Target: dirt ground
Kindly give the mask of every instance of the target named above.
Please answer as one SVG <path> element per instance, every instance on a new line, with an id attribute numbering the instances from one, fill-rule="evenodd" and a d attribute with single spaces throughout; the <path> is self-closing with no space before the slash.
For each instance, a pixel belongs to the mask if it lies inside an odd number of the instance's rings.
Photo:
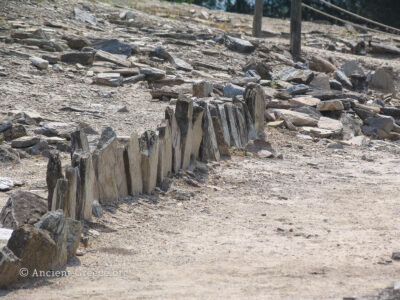
<path id="1" fill-rule="evenodd" d="M 14 290 L 4 293 L 8 299 L 79 299 L 83 297 L 91 299 L 227 299 L 340 299 L 345 296 L 358 296 L 372 293 L 388 285 L 398 277 L 400 263 L 391 260 L 391 253 L 400 249 L 398 218 L 400 211 L 400 172 L 395 167 L 399 162 L 400 146 L 376 141 L 369 147 L 346 147 L 342 150 L 328 150 L 323 140 L 318 142 L 300 139 L 292 134 L 281 133 L 275 129 L 267 133 L 275 149 L 283 154 L 283 159 L 266 159 L 236 155 L 231 160 L 211 164 L 206 182 L 198 187 L 191 187 L 178 178 L 170 188 L 194 192 L 194 197 L 188 201 L 178 201 L 167 195 L 150 198 L 138 198 L 121 204 L 117 210 L 107 212 L 95 227 L 100 233 L 99 237 L 93 238 L 84 255 L 69 263 L 67 270 L 70 274 L 66 277 L 40 279 L 34 282 L 21 282 Z"/>

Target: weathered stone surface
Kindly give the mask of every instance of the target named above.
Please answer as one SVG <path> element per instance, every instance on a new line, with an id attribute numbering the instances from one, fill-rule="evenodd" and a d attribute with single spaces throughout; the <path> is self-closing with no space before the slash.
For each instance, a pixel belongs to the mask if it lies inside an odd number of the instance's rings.
<path id="1" fill-rule="evenodd" d="M 133 51 L 134 51 L 134 47 L 117 39 L 97 39 L 92 41 L 93 46 L 97 51 L 98 54 L 100 51 L 100 56 L 104 55 L 103 51 L 104 52 L 117 55 L 124 56 L 131 56 Z"/>
<path id="2" fill-rule="evenodd" d="M 117 170 L 119 171 L 117 175 L 117 180 L 118 192 L 119 196 L 125 197 L 129 194 L 128 187 L 127 173 L 126 166 L 124 159 L 124 154 L 126 150 L 124 145 L 118 145 L 117 148 Z"/>
<path id="3" fill-rule="evenodd" d="M 265 100 L 265 96 L 263 88 L 257 84 L 249 84 L 246 88 L 244 95 L 244 100 L 247 106 L 254 124 L 254 127 L 257 134 L 261 136 L 264 130 L 264 114 L 266 106 Z"/>
<path id="4" fill-rule="evenodd" d="M 65 216 L 74 219 L 76 218 L 76 212 L 77 188 L 79 172 L 78 168 L 74 168 L 68 165 L 65 169 L 65 178 L 68 182 L 68 189 L 66 198 L 62 205 L 58 208 L 61 208 L 64 212 Z"/>
<path id="5" fill-rule="evenodd" d="M 53 193 L 52 201 L 51 210 L 54 211 L 58 209 L 62 209 L 62 206 L 66 206 L 66 202 L 68 201 L 68 193 L 69 189 L 68 184 L 68 180 L 61 178 L 62 179 L 58 179 Z"/>
<path id="6" fill-rule="evenodd" d="M 317 127 L 312 127 L 304 126 L 300 128 L 302 129 L 304 133 L 309 134 L 311 134 L 318 137 L 325 138 L 331 137 L 334 133 L 332 130 L 319 128 Z"/>
<path id="7" fill-rule="evenodd" d="M 157 128 L 159 140 L 159 151 L 158 160 L 157 183 L 160 187 L 164 179 L 172 170 L 172 148 L 171 131 L 168 120 L 164 120 L 161 125 Z"/>
<path id="8" fill-rule="evenodd" d="M 67 35 L 63 36 L 63 39 L 67 41 L 68 46 L 72 49 L 77 50 L 81 50 L 82 48 L 91 46 L 91 42 L 86 38 L 82 36 L 76 35 Z"/>
<path id="9" fill-rule="evenodd" d="M 329 80 L 330 87 L 332 90 L 336 90 L 341 91 L 343 90 L 343 86 L 342 85 L 339 81 L 335 80 Z"/>
<path id="10" fill-rule="evenodd" d="M 203 101 L 199 102 L 199 104 L 204 110 L 202 120 L 202 128 L 203 134 L 200 149 L 200 157 L 201 161 L 216 161 L 220 160 L 220 155 L 217 141 L 212 120 L 209 108 L 209 104 Z"/>
<path id="11" fill-rule="evenodd" d="M 248 134 L 246 122 L 244 114 L 243 103 L 240 101 L 234 101 L 234 104 L 233 108 L 235 115 L 236 122 L 241 141 L 242 145 L 243 145 L 247 144 L 248 140 Z M 263 132 L 260 132 L 260 136 L 262 136 Z"/>
<path id="12" fill-rule="evenodd" d="M 13 124 L 10 121 L 3 123 L 3 126 L 9 124 L 11 126 L 3 130 L 2 134 L 4 138 L 4 140 L 9 141 L 11 141 L 27 135 L 27 132 L 24 126 L 20 124 Z"/>
<path id="13" fill-rule="evenodd" d="M 0 288 L 4 289 L 7 288 L 18 279 L 19 273 L 21 266 L 21 260 L 7 247 L 5 246 L 0 248 Z"/>
<path id="14" fill-rule="evenodd" d="M 0 144 L 0 163 L 9 163 L 13 162 L 16 163 L 20 161 L 20 157 L 18 152 L 10 147 L 9 146 Z"/>
<path id="15" fill-rule="evenodd" d="M 49 155 L 48 166 L 47 164 L 46 180 L 48 192 L 48 210 L 51 210 L 54 190 L 58 179 L 63 179 L 61 160 L 58 152 L 50 152 Z"/>
<path id="16" fill-rule="evenodd" d="M 181 134 L 180 129 L 176 120 L 174 111 L 171 107 L 167 107 L 165 112 L 165 116 L 166 120 L 168 120 L 171 130 L 172 150 L 172 169 L 175 173 L 181 168 L 182 164 L 181 138 Z"/>
<path id="17" fill-rule="evenodd" d="M 363 74 L 356 73 L 352 73 L 354 74 L 350 75 L 350 80 L 352 84 L 354 92 L 355 91 L 361 93 L 367 93 L 368 91 L 368 87 L 367 76 Z"/>
<path id="18" fill-rule="evenodd" d="M 245 119 L 247 131 L 247 134 L 248 140 L 253 140 L 258 138 L 259 137 L 256 131 L 254 126 L 254 122 L 252 118 L 248 107 L 246 103 L 242 101 L 240 101 L 241 107 L 241 111 L 243 114 Z M 264 138 L 266 137 L 264 131 L 260 132 L 260 138 Z M 265 120 L 265 112 L 263 118 Z M 265 121 L 264 123 L 265 126 Z"/>
<path id="19" fill-rule="evenodd" d="M 230 143 L 231 137 L 230 139 L 229 127 L 228 123 L 225 109 L 224 105 L 220 104 L 218 104 L 216 108 L 217 108 L 217 112 L 219 120 L 220 120 L 223 132 L 223 136 L 226 144 L 228 144 L 227 145 L 229 149 L 231 145 Z"/>
<path id="20" fill-rule="evenodd" d="M 32 64 L 38 68 L 42 70 L 44 70 L 48 68 L 49 63 L 48 61 L 38 57 L 33 56 L 29 58 Z"/>
<path id="21" fill-rule="evenodd" d="M 126 147 L 125 155 L 125 167 L 128 186 L 128 191 L 130 195 L 136 195 L 142 193 L 143 189 L 142 175 L 141 170 L 141 157 L 139 145 L 139 139 L 137 134 L 134 132 L 131 136 L 129 141 Z"/>
<path id="22" fill-rule="evenodd" d="M 352 89 L 353 87 L 352 83 L 351 82 L 347 76 L 341 71 L 340 70 L 336 70 L 334 73 L 334 76 L 336 80 L 340 82 L 343 86 L 349 89 Z"/>
<path id="23" fill-rule="evenodd" d="M 363 70 L 356 61 L 352 60 L 354 61 L 346 61 L 341 67 L 341 69 L 346 76 L 349 77 L 354 73 L 364 74 L 364 72 Z"/>
<path id="24" fill-rule="evenodd" d="M 213 105 L 209 105 L 210 114 L 211 116 L 215 134 L 218 146 L 218 149 L 221 156 L 226 156 L 230 157 L 229 147 L 225 139 L 224 133 L 224 129 L 222 125 L 222 123 L 220 119 L 217 106 Z M 229 127 L 228 129 L 228 135 L 229 133 Z"/>
<path id="25" fill-rule="evenodd" d="M 78 249 L 80 241 L 83 228 L 82 223 L 79 221 L 74 220 L 70 218 L 66 218 L 66 224 L 68 229 L 67 234 L 67 239 L 66 243 L 67 251 L 67 258 L 69 258 L 76 254 L 76 250 Z"/>
<path id="26" fill-rule="evenodd" d="M 293 106 L 303 106 L 305 105 L 315 107 L 321 102 L 321 100 L 317 98 L 309 97 L 295 97 L 297 98 L 293 98 L 288 102 Z"/>
<path id="27" fill-rule="evenodd" d="M 7 246 L 21 261 L 21 267 L 27 268 L 31 276 L 34 271 L 47 271 L 51 266 L 57 250 L 56 244 L 47 231 L 35 227 L 31 225 L 23 225 L 15 229 L 7 245 Z"/>
<path id="28" fill-rule="evenodd" d="M 371 81 L 369 86 L 373 89 L 381 90 L 385 92 L 392 93 L 396 91 L 394 84 L 393 73 L 392 71 L 386 68 L 381 68 L 377 70 L 376 70 L 372 77 Z"/>
<path id="29" fill-rule="evenodd" d="M 117 162 L 117 149 L 118 143 L 115 134 L 111 128 L 106 128 L 103 132 L 97 148 L 93 154 L 93 164 L 97 185 L 98 199 L 102 205 L 112 205 L 117 203 L 119 198 L 118 185 L 118 177 L 121 171 Z M 91 206 L 90 211 L 91 213 Z"/>
<path id="30" fill-rule="evenodd" d="M 385 117 L 381 116 L 383 117 L 378 117 L 374 118 L 370 117 L 368 118 L 364 121 L 364 125 L 362 128 L 362 130 L 365 135 L 383 139 L 390 137 L 390 132 L 394 129 L 395 125 L 394 120 L 392 117 Z"/>
<path id="31" fill-rule="evenodd" d="M 255 50 L 255 46 L 251 43 L 249 41 L 237 38 L 231 37 L 232 36 L 227 36 L 225 41 L 225 45 L 226 45 L 228 49 L 242 53 L 249 53 Z"/>
<path id="32" fill-rule="evenodd" d="M 212 90 L 213 92 L 213 87 L 211 83 L 205 81 L 201 81 L 193 84 L 193 96 L 200 98 L 208 97 L 211 96 Z"/>
<path id="33" fill-rule="evenodd" d="M 90 65 L 93 63 L 94 59 L 94 54 L 91 52 L 66 52 L 68 53 L 63 53 L 60 57 L 61 62 L 62 62 L 70 64 L 76 64 L 78 63 L 84 65 Z"/>
<path id="34" fill-rule="evenodd" d="M 329 80 L 330 80 L 329 76 L 323 73 L 318 73 L 318 75 L 317 73 L 311 82 L 310 82 L 309 86 L 316 89 L 327 90 L 331 89 Z"/>
<path id="35" fill-rule="evenodd" d="M 202 122 L 204 112 L 204 108 L 198 105 L 193 106 L 192 126 L 193 130 L 192 131 L 192 140 L 191 159 L 191 163 L 199 158 L 199 152 L 203 134 Z"/>
<path id="36" fill-rule="evenodd" d="M 318 128 L 332 131 L 332 133 L 336 135 L 340 135 L 341 134 L 343 130 L 343 126 L 341 122 L 337 120 L 330 118 L 325 117 L 321 117 L 318 121 L 318 125 L 317 123 Z"/>
<path id="37" fill-rule="evenodd" d="M 361 128 L 363 124 L 362 120 L 355 114 L 345 113 L 343 113 L 340 118 L 340 122 L 341 122 L 343 126 L 343 130 L 342 135 L 343 140 L 349 140 L 356 136 L 358 136 L 362 134 L 362 132 Z"/>
<path id="38" fill-rule="evenodd" d="M 181 168 L 186 169 L 190 166 L 190 157 L 192 149 L 193 129 L 192 117 L 193 115 L 193 101 L 184 99 L 179 99 L 176 104 L 175 116 L 181 133 L 181 142 L 182 160 L 181 158 L 182 163 Z"/>
<path id="39" fill-rule="evenodd" d="M 245 72 L 253 70 L 257 72 L 261 78 L 262 79 L 266 80 L 270 80 L 272 79 L 272 75 L 273 73 L 271 67 L 266 64 L 265 62 L 256 60 L 253 58 L 251 58 L 247 64 L 243 67 L 243 71 Z"/>
<path id="40" fill-rule="evenodd" d="M 143 186 L 143 192 L 147 194 L 151 194 L 156 186 L 157 181 L 157 177 L 159 153 L 159 145 L 158 138 L 157 134 L 153 131 L 147 131 L 143 133 L 140 139 L 141 165 Z"/>
<path id="41" fill-rule="evenodd" d="M 9 178 L 4 177 L 0 177 L 0 191 L 3 192 L 11 190 L 14 186 L 14 181 Z"/>
<path id="42" fill-rule="evenodd" d="M 166 75 L 165 71 L 155 68 L 141 68 L 140 70 L 140 74 L 144 74 L 146 76 L 145 79 L 149 81 L 153 81 L 163 79 Z"/>
<path id="43" fill-rule="evenodd" d="M 36 136 L 24 136 L 14 140 L 11 142 L 11 146 L 14 148 L 25 148 L 30 147 L 40 142 L 40 138 Z"/>
<path id="44" fill-rule="evenodd" d="M 86 152 L 75 152 L 73 156 L 73 165 L 71 166 L 78 168 L 79 171 L 77 184 L 76 203 L 76 219 L 81 220 L 90 220 L 92 213 L 92 206 L 94 199 L 94 195 L 96 186 L 95 181 L 96 180 L 94 168 L 94 162 L 92 162 L 92 155 Z M 105 182 L 109 184 L 106 180 L 108 179 L 101 176 L 100 177 L 102 185 Z M 108 188 L 106 187 L 102 186 L 101 192 L 101 196 L 105 196 L 103 191 Z M 100 172 L 103 171 L 103 166 L 100 162 Z M 101 155 L 99 159 L 103 158 Z"/>
<path id="45" fill-rule="evenodd" d="M 317 126 L 318 122 L 318 119 L 316 119 L 304 113 L 293 111 L 282 109 L 272 109 L 274 110 L 270 110 L 275 113 L 276 112 L 284 115 L 293 125 L 298 126 Z"/>
<path id="46" fill-rule="evenodd" d="M 228 124 L 230 136 L 230 145 L 239 148 L 243 147 L 242 146 L 241 141 L 240 134 L 237 127 L 235 115 L 234 110 L 234 105 L 230 103 L 226 103 L 224 106 Z"/>
<path id="47" fill-rule="evenodd" d="M 91 14 L 88 12 L 75 7 L 74 9 L 74 13 L 75 19 L 81 22 L 89 23 L 90 24 L 94 26 L 97 26 L 97 21 L 95 17 Z"/>
<path id="48" fill-rule="evenodd" d="M 89 152 L 90 150 L 88 141 L 86 133 L 85 134 L 84 130 L 79 130 L 75 131 L 70 134 L 71 140 L 71 145 L 72 153 L 79 150 L 85 152 Z"/>
<path id="49" fill-rule="evenodd" d="M 298 69 L 291 67 L 284 67 L 279 75 L 279 79 L 284 81 L 293 82 L 301 84 L 309 84 L 314 78 L 314 72 L 307 70 Z"/>
<path id="50" fill-rule="evenodd" d="M 319 72 L 331 73 L 333 72 L 337 69 L 336 68 L 333 64 L 326 60 L 319 57 L 315 57 L 314 55 L 309 62 L 310 69 Z"/>
<path id="51" fill-rule="evenodd" d="M 328 100 L 326 101 L 320 101 L 322 102 L 318 103 L 317 108 L 319 111 L 332 111 L 343 110 L 344 108 L 343 104 L 341 100 Z"/>
<path id="52" fill-rule="evenodd" d="M 299 85 L 294 85 L 290 86 L 285 90 L 288 94 L 293 95 L 303 95 L 307 93 L 307 92 L 311 90 L 312 89 L 308 86 L 303 84 L 297 84 Z"/>
<path id="53" fill-rule="evenodd" d="M 122 76 L 118 73 L 100 73 L 95 76 L 94 81 L 98 84 L 114 87 L 117 87 L 121 85 L 123 81 L 123 80 Z"/>
<path id="54" fill-rule="evenodd" d="M 112 54 L 108 52 L 102 50 L 98 50 L 95 55 L 94 59 L 97 61 L 106 61 L 125 67 L 131 67 L 132 63 L 124 58 L 120 56 Z"/>
<path id="55" fill-rule="evenodd" d="M 244 94 L 245 89 L 239 86 L 235 85 L 231 83 L 228 83 L 224 88 L 223 92 L 225 97 L 227 97 L 231 98 L 235 96 L 240 96 Z"/>
<path id="56" fill-rule="evenodd" d="M 170 62 L 176 69 L 181 70 L 188 72 L 192 71 L 193 69 L 191 65 L 185 61 L 178 57 L 174 55 L 171 55 L 169 60 Z"/>
<path id="57" fill-rule="evenodd" d="M 39 220 L 47 211 L 47 203 L 46 199 L 32 193 L 24 191 L 18 191 L 12 194 L 11 194 L 2 210 L 0 214 L 0 223 L 2 227 L 14 229 L 23 224 L 33 224 Z"/>

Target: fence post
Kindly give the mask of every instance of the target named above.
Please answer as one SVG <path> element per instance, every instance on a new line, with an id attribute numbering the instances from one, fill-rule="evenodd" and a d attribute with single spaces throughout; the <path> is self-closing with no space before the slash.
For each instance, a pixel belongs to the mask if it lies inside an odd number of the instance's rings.
<path id="1" fill-rule="evenodd" d="M 291 0 L 291 13 L 290 36 L 290 47 L 291 53 L 294 57 L 295 58 L 300 58 L 301 52 L 301 23 L 302 17 L 301 12 L 301 0 Z"/>
<path id="2" fill-rule="evenodd" d="M 261 37 L 262 30 L 262 26 L 263 8 L 264 0 L 255 0 L 254 13 L 253 22 L 252 35 L 255 37 Z"/>

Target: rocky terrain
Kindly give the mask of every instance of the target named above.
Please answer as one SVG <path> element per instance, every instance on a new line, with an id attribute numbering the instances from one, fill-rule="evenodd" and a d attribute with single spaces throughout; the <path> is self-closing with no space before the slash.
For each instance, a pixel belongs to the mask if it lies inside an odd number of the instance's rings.
<path id="1" fill-rule="evenodd" d="M 398 225 L 400 177 L 395 167 L 399 161 L 400 120 L 399 79 L 400 37 L 356 31 L 353 27 L 304 22 L 302 61 L 294 61 L 288 50 L 288 21 L 263 18 L 263 39 L 251 38 L 251 16 L 211 11 L 192 5 L 161 2 L 33 1 L 9 1 L 0 3 L 0 205 L 2 209 L 0 216 L 0 283 L 5 297 L 42 299 L 82 297 L 109 298 L 217 298 L 353 299 L 366 294 L 366 299 L 399 299 L 398 282 L 382 291 L 395 280 L 399 271 L 400 249 Z M 32 277 L 34 270 L 69 272 Z"/>

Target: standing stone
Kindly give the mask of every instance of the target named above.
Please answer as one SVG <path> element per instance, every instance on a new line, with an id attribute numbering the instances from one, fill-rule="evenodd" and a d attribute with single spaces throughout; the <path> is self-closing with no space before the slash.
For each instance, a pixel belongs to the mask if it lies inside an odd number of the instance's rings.
<path id="1" fill-rule="evenodd" d="M 223 132 L 224 139 L 228 147 L 229 149 L 231 145 L 230 142 L 230 137 L 229 128 L 226 115 L 225 109 L 223 105 L 222 104 L 218 104 L 217 107 L 217 112 L 219 120 L 220 120 Z"/>
<path id="2" fill-rule="evenodd" d="M 246 145 L 248 141 L 248 137 L 247 128 L 246 124 L 245 119 L 240 109 L 237 105 L 234 105 L 233 108 L 235 119 L 239 134 L 241 142 L 242 145 Z"/>
<path id="3" fill-rule="evenodd" d="M 68 181 L 68 194 L 66 202 L 60 208 L 63 210 L 66 217 L 74 219 L 76 218 L 76 204 L 77 182 L 78 178 L 79 170 L 70 166 L 67 166 L 65 170 L 65 177 Z"/>
<path id="4" fill-rule="evenodd" d="M 153 131 L 147 131 L 143 133 L 140 139 L 141 165 L 143 186 L 143 192 L 147 194 L 151 194 L 156 186 L 157 181 L 158 161 L 158 150 L 159 152 L 158 138 L 157 134 Z"/>
<path id="5" fill-rule="evenodd" d="M 193 101 L 185 99 L 178 99 L 176 106 L 175 116 L 181 133 L 181 144 L 182 158 L 182 162 L 181 169 L 187 169 L 190 164 L 190 157 L 192 149 L 192 144 L 193 126 L 192 122 L 193 110 Z"/>
<path id="6" fill-rule="evenodd" d="M 242 112 L 245 118 L 246 125 L 247 129 L 248 137 L 249 140 L 253 140 L 258 138 L 254 125 L 254 122 L 252 118 L 249 110 L 247 104 L 242 101 L 240 101 L 242 109 Z M 262 132 L 262 137 L 264 137 L 264 132 Z"/>
<path id="7" fill-rule="evenodd" d="M 218 149 L 218 145 L 210 112 L 208 103 L 202 101 L 199 103 L 204 109 L 202 125 L 203 132 L 203 136 L 201 144 L 200 153 L 200 157 L 203 162 L 210 161 L 216 161 L 220 160 L 220 154 Z"/>
<path id="8" fill-rule="evenodd" d="M 62 209 L 63 206 L 66 206 L 66 202 L 68 201 L 68 190 L 69 192 L 68 180 L 62 178 L 57 180 L 56 186 L 54 190 L 51 210 L 54 211 L 58 209 Z"/>
<path id="9" fill-rule="evenodd" d="M 390 93 L 394 93 L 396 90 L 394 84 L 393 76 L 393 72 L 390 69 L 386 68 L 381 68 L 377 70 L 376 70 L 372 77 L 370 84 L 371 89 L 377 89 L 386 92 Z"/>
<path id="10" fill-rule="evenodd" d="M 193 109 L 192 126 L 193 127 L 192 140 L 191 161 L 196 161 L 199 157 L 200 146 L 202 141 L 203 132 L 203 128 L 202 128 L 204 108 L 200 106 L 196 105 Z"/>
<path id="11" fill-rule="evenodd" d="M 174 111 L 171 107 L 167 107 L 165 113 L 165 117 L 168 121 L 170 126 L 171 131 L 172 151 L 172 169 L 175 173 L 180 169 L 182 164 L 181 139 L 181 132 L 175 117 Z"/>
<path id="12" fill-rule="evenodd" d="M 244 95 L 244 100 L 248 108 L 253 121 L 254 121 L 254 127 L 257 134 L 262 136 L 264 131 L 264 115 L 266 106 L 265 99 L 265 95 L 263 90 L 261 86 L 256 84 L 249 84 L 246 88 Z"/>
<path id="13" fill-rule="evenodd" d="M 157 179 L 157 183 L 160 187 L 165 177 L 172 171 L 172 149 L 171 132 L 168 120 L 164 120 L 161 125 L 157 128 L 159 139 L 159 151 Z"/>
<path id="14" fill-rule="evenodd" d="M 218 108 L 214 105 L 209 105 L 210 114 L 211 116 L 214 129 L 220 154 L 221 155 L 230 157 L 229 147 L 225 139 L 224 135 L 224 131 L 217 109 Z"/>
<path id="15" fill-rule="evenodd" d="M 4 246 L 5 247 L 0 248 L 0 288 L 3 289 L 7 288 L 18 279 L 19 272 L 21 267 L 21 261 L 8 247 Z"/>
<path id="16" fill-rule="evenodd" d="M 79 173 L 77 189 L 76 198 L 76 219 L 81 220 L 90 220 L 92 215 L 92 207 L 94 199 L 95 185 L 95 173 L 93 165 L 92 158 L 91 154 L 84 152 L 75 152 L 73 159 L 74 163 L 73 166 L 79 168 Z M 100 178 L 103 180 L 103 177 Z M 101 183 L 104 184 L 104 181 Z M 104 190 L 104 186 L 102 190 Z"/>
<path id="17" fill-rule="evenodd" d="M 201 81 L 193 84 L 193 96 L 196 97 L 201 98 L 210 97 L 213 90 L 213 87 L 211 83 L 205 81 Z"/>
<path id="18" fill-rule="evenodd" d="M 93 152 L 93 162 L 94 170 L 97 182 L 98 199 L 102 205 L 113 205 L 117 203 L 119 198 L 118 183 L 118 176 L 120 176 L 118 160 L 117 159 L 117 150 L 118 144 L 116 136 L 111 128 L 106 128 L 103 132 L 96 150 Z"/>
<path id="19" fill-rule="evenodd" d="M 88 140 L 86 135 L 84 131 L 82 130 L 78 130 L 76 131 L 75 131 L 70 134 L 71 138 L 71 145 L 72 153 L 79 150 L 86 152 L 90 152 Z"/>
<path id="20" fill-rule="evenodd" d="M 230 144 L 231 146 L 235 146 L 237 148 L 241 148 L 242 146 L 238 130 L 235 119 L 234 108 L 233 110 L 234 105 L 231 103 L 227 103 L 224 105 L 230 134 Z"/>
<path id="21" fill-rule="evenodd" d="M 46 180 L 48 191 L 48 210 L 51 210 L 54 189 L 56 185 L 58 179 L 63 178 L 61 161 L 60 158 L 59 154 L 56 152 L 50 152 L 49 157 L 48 163 L 47 167 Z"/>
<path id="22" fill-rule="evenodd" d="M 124 156 L 125 158 L 125 167 L 128 186 L 128 191 L 130 195 L 136 195 L 142 193 L 143 189 L 143 186 L 141 170 L 141 156 L 140 152 L 139 145 L 138 135 L 134 133 L 131 136 L 126 148 Z"/>
<path id="23" fill-rule="evenodd" d="M 0 216 L 0 223 L 1 227 L 15 229 L 20 226 L 24 224 L 34 224 L 47 212 L 48 208 L 47 200 L 37 195 L 30 192 L 24 191 L 16 191 L 15 193 L 11 194 L 7 201 L 6 205 L 2 209 Z"/>
<path id="24" fill-rule="evenodd" d="M 124 145 L 118 145 L 117 148 L 117 162 L 118 166 L 117 170 L 121 171 L 117 174 L 117 183 L 119 196 L 125 197 L 129 194 L 128 187 L 127 178 L 126 173 L 127 175 L 127 171 L 125 168 L 125 163 L 124 159 L 125 147 Z"/>
<path id="25" fill-rule="evenodd" d="M 21 261 L 21 266 L 28 269 L 30 275 L 34 270 L 41 271 L 41 270 L 46 271 L 50 268 L 54 256 L 57 250 L 56 245 L 54 241 L 46 230 L 36 228 L 31 225 L 23 225 L 14 230 L 8 242 L 7 246 Z"/>

